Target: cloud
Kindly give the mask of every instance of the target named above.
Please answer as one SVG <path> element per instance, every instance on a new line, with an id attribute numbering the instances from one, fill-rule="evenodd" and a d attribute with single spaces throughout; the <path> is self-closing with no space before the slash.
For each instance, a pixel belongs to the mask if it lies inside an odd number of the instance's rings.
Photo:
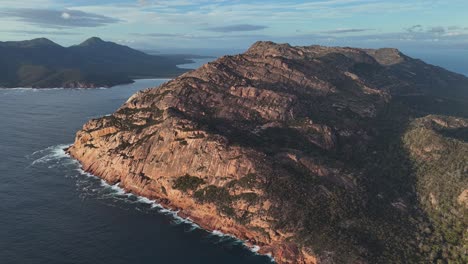
<path id="1" fill-rule="evenodd" d="M 149 4 L 148 1 L 149 0 L 138 0 L 137 3 L 142 6 L 145 6 Z"/>
<path id="2" fill-rule="evenodd" d="M 243 24 L 236 24 L 238 25 L 234 25 L 215 27 L 205 28 L 204 30 L 215 32 L 229 33 L 230 32 L 238 32 L 255 31 L 262 30 L 268 28 L 268 26 L 259 25 Z"/>
<path id="3" fill-rule="evenodd" d="M 0 30 L 46 30 L 61 29 L 65 31 L 77 31 L 89 35 L 96 34 L 115 40 L 136 39 L 138 43 L 146 43 L 145 45 L 192 47 L 243 47 L 256 40 L 274 40 L 278 42 L 290 42 L 302 45 L 321 43 L 325 45 L 361 45 L 390 46 L 427 43 L 439 38 L 438 46 L 445 42 L 467 43 L 468 25 L 459 24 L 455 16 L 446 18 L 447 6 L 440 0 L 389 1 L 385 0 L 317 0 L 311 1 L 289 0 L 266 1 L 260 0 L 89 0 L 74 1 L 53 0 L 0 0 Z M 440 29 L 431 29 L 442 25 L 421 15 L 428 12 L 435 17 L 446 17 L 445 33 Z M 411 23 L 397 29 L 393 26 L 395 20 L 404 23 L 407 13 L 415 14 Z M 450 7 L 455 10 L 465 10 L 467 0 L 453 0 Z M 19 33 L 11 33 L 11 38 L 22 37 Z M 93 27 L 106 26 L 105 30 L 99 31 Z M 64 36 L 62 41 L 70 41 L 74 38 Z M 9 38 L 8 34 L 0 33 L 0 37 Z M 39 13 L 42 9 L 47 9 L 49 13 Z M 459 26 L 459 29 L 450 26 Z M 373 23 L 362 24 L 369 21 Z"/>
<path id="4" fill-rule="evenodd" d="M 329 30 L 320 32 L 320 33 L 329 34 L 339 34 L 354 33 L 365 32 L 375 30 L 375 29 L 357 28 L 353 29 L 343 29 Z"/>
<path id="5" fill-rule="evenodd" d="M 419 32 L 423 31 L 423 26 L 421 25 L 416 25 L 412 26 L 408 28 L 405 29 L 406 31 L 410 33 Z"/>
<path id="6" fill-rule="evenodd" d="M 36 9 L 30 8 L 18 8 L 16 9 L 6 9 L 0 11 L 0 16 L 13 18 L 30 24 L 50 27 L 53 28 L 92 27 L 97 27 L 120 22 L 121 20 L 114 18 L 96 14 L 75 10 Z"/>
<path id="7" fill-rule="evenodd" d="M 62 31 L 50 31 L 32 30 L 2 30 L 1 32 L 16 34 L 21 35 L 55 35 L 59 36 L 66 35 L 81 35 L 81 34 L 76 32 Z"/>
<path id="8" fill-rule="evenodd" d="M 444 27 L 438 26 L 439 27 L 434 27 L 430 28 L 427 32 L 429 33 L 440 34 L 444 34 L 446 31 Z"/>
<path id="9" fill-rule="evenodd" d="M 189 35 L 182 34 L 164 33 L 130 33 L 130 35 L 142 37 L 148 37 L 161 38 L 165 38 L 180 37 L 187 36 Z"/>
<path id="10" fill-rule="evenodd" d="M 404 29 L 407 34 L 407 35 L 412 37 L 413 38 L 426 38 L 443 37 L 447 37 L 465 35 L 467 34 L 466 30 L 468 30 L 468 28 L 463 28 L 459 26 L 449 26 L 447 27 L 441 26 L 425 27 L 421 25 L 417 25 Z"/>
<path id="11" fill-rule="evenodd" d="M 221 34 L 214 35 L 202 34 L 192 34 L 170 33 L 131 33 L 130 35 L 144 39 L 144 38 L 161 39 L 177 40 L 181 39 L 186 40 L 218 40 L 225 39 L 223 40 L 232 39 L 254 40 L 271 38 L 274 37 L 269 35 L 253 34 L 231 34 L 227 35 Z"/>
<path id="12" fill-rule="evenodd" d="M 70 19 L 71 17 L 71 15 L 69 13 L 65 12 L 63 12 L 61 16 L 63 19 Z"/>

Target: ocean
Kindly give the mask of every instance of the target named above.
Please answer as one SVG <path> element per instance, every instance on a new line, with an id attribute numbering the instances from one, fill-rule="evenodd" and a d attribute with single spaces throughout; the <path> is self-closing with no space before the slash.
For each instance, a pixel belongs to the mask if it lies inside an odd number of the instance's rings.
<path id="1" fill-rule="evenodd" d="M 459 73 L 468 76 L 468 49 L 452 49 L 430 50 L 424 49 L 418 50 L 410 49 L 408 50 L 401 50 L 406 54 L 411 57 L 421 59 L 427 63 L 439 66 L 451 71 Z"/>
<path id="2" fill-rule="evenodd" d="M 109 186 L 99 179 L 80 170 L 79 164 L 64 153 L 63 149 L 73 142 L 75 134 L 87 120 L 112 113 L 134 93 L 145 88 L 158 86 L 168 80 L 158 79 L 154 80 L 139 80 L 132 84 L 118 86 L 108 89 L 0 89 L 0 263 L 13 264 L 115 264 L 125 263 L 147 264 L 220 264 L 252 264 L 271 263 L 270 257 L 258 255 L 235 239 L 216 232 L 212 233 L 202 230 L 188 221 L 178 218 L 174 213 L 163 209 L 153 202 L 124 192 L 117 186 Z M 414 51 L 407 54 L 467 75 L 466 56 L 449 53 L 429 54 Z M 192 68 L 210 60 L 202 59 L 184 67 Z"/>
<path id="3" fill-rule="evenodd" d="M 151 201 L 125 193 L 116 186 L 109 186 L 97 178 L 81 171 L 78 163 L 65 155 L 63 148 L 72 143 L 76 132 L 89 119 L 112 113 L 134 93 L 144 88 L 158 86 L 167 80 L 139 80 L 133 84 L 117 86 L 110 89 L 0 89 L 0 263 L 11 264 L 117 264 L 121 263 L 150 264 L 224 263 L 229 264 L 245 263 L 258 264 L 272 262 L 268 257 L 257 255 L 238 241 L 217 232 L 209 233 L 159 207 Z"/>

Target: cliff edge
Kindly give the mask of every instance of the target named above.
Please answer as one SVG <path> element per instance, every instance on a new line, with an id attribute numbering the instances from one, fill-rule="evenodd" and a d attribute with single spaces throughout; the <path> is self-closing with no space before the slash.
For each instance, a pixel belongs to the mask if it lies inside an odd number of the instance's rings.
<path id="1" fill-rule="evenodd" d="M 423 201 L 431 195 L 418 180 L 424 172 L 416 168 L 419 161 L 424 161 L 411 140 L 421 124 L 429 115 L 438 114 L 440 118 L 458 118 L 457 129 L 466 134 L 466 100 L 468 93 L 468 78 L 408 57 L 394 49 L 370 50 L 319 46 L 299 47 L 269 42 L 257 42 L 244 54 L 223 57 L 155 88 L 144 90 L 134 95 L 112 115 L 89 121 L 77 134 L 75 143 L 67 150 L 87 170 L 112 184 L 119 183 L 125 190 L 159 201 L 205 228 L 231 234 L 261 248 L 260 253 L 270 253 L 278 263 L 403 263 L 407 261 L 424 262 L 444 258 L 444 247 L 431 251 L 431 245 L 443 243 L 445 236 L 438 237 L 437 221 Z M 438 199 L 457 199 L 468 186 L 466 177 L 454 177 L 458 185 L 439 197 L 438 190 L 432 190 L 432 195 Z M 464 233 L 457 231 L 449 255 L 455 259 L 462 258 Z M 467 224 L 460 216 L 464 209 L 463 202 L 453 204 L 459 214 L 450 218 L 451 223 Z M 457 163 L 450 167 L 466 176 L 466 167 Z M 455 138 L 460 145 L 466 144 L 463 138 Z"/>

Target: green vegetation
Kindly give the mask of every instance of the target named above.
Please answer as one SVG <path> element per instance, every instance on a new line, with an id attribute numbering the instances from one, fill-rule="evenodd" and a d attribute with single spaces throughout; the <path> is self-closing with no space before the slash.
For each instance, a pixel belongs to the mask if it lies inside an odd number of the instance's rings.
<path id="1" fill-rule="evenodd" d="M 468 157 L 466 124 L 458 126 L 468 114 L 465 100 L 458 98 L 438 97 L 429 91 L 424 95 L 426 87 L 441 84 L 441 90 L 459 82 L 466 87 L 468 80 L 452 74 L 434 74 L 435 68 L 416 61 L 411 64 L 380 66 L 373 61 L 369 64 L 361 52 L 343 55 L 337 52 L 306 61 L 290 59 L 291 65 L 300 75 L 302 66 L 313 76 L 328 82 L 334 91 L 323 95 L 316 95 L 314 89 L 302 89 L 301 85 L 290 86 L 293 79 L 279 74 L 277 80 L 247 79 L 249 85 L 286 93 L 295 97 L 291 105 L 280 110 L 289 111 L 285 118 L 269 118 L 259 114 L 258 107 L 273 106 L 275 102 L 259 102 L 242 100 L 245 106 L 231 100 L 224 85 L 214 85 L 213 91 L 214 106 L 197 96 L 201 89 L 192 89 L 189 101 L 178 100 L 177 104 L 187 104 L 180 108 L 170 107 L 165 111 L 184 120 L 176 124 L 176 130 L 190 131 L 203 130 L 207 135 L 206 141 L 217 141 L 227 148 L 242 146 L 242 156 L 254 163 L 256 172 L 221 186 L 209 184 L 215 182 L 220 185 L 231 178 L 211 174 L 209 183 L 200 178 L 187 175 L 177 178 L 173 187 L 191 195 L 199 203 L 214 204 L 221 213 L 246 226 L 253 216 L 248 210 L 235 211 L 238 205 L 254 205 L 267 200 L 272 203 L 255 207 L 257 213 L 272 224 L 272 229 L 295 234 L 290 240 L 335 263 L 467 263 L 468 211 L 458 200 L 460 193 L 468 187 L 467 172 Z M 106 124 L 114 125 L 121 130 L 141 131 L 144 127 L 131 120 L 120 118 L 119 114 L 132 115 L 135 110 L 122 108 L 115 116 L 104 119 Z M 185 83 L 179 87 L 169 85 L 154 93 L 142 94 L 142 101 L 151 102 L 173 91 L 175 95 L 187 88 Z M 164 139 L 155 132 L 130 146 L 123 144 L 125 148 Z M 341 75 L 345 69 L 357 74 L 359 81 Z M 236 71 L 227 72 L 228 64 L 221 71 L 237 80 Z M 192 168 L 201 173 L 208 170 L 201 163 Z M 409 78 L 408 70 L 426 69 Z M 188 144 L 186 137 L 174 139 L 182 145 Z M 151 109 L 141 109 L 143 116 L 149 116 Z M 206 150 L 194 150 L 195 155 L 205 155 Z M 223 81 L 213 77 L 208 81 L 219 84 Z M 269 72 L 271 66 L 269 58 L 265 66 Z M 364 86 L 383 89 L 372 91 Z M 242 63 L 232 63 L 236 66 L 242 67 Z M 270 71 L 272 76 L 278 75 L 275 71 Z"/>
<path id="2" fill-rule="evenodd" d="M 468 163 L 468 143 L 451 137 L 443 137 L 448 134 L 442 129 L 432 127 L 426 123 L 431 120 L 431 116 L 414 121 L 404 136 L 404 142 L 416 167 L 415 173 L 418 179 L 416 187 L 420 202 L 431 222 L 432 227 L 426 231 L 424 245 L 421 249 L 429 256 L 429 260 L 435 263 L 445 262 L 452 263 L 468 263 L 468 254 L 466 254 L 468 247 L 466 240 L 468 236 L 468 209 L 457 201 L 458 196 L 468 187 L 468 176 L 465 168 Z M 451 131 L 467 131 L 463 129 L 447 129 Z M 440 116 L 436 118 L 448 120 L 451 118 Z M 468 135 L 462 133 L 460 139 Z"/>
<path id="3" fill-rule="evenodd" d="M 188 137 L 190 139 L 201 139 L 205 138 L 205 135 L 201 133 L 197 133 L 193 135 Z"/>
<path id="4" fill-rule="evenodd" d="M 257 178 L 256 174 L 250 173 L 238 180 L 234 180 L 230 181 L 227 185 L 228 188 L 232 188 L 233 187 L 238 186 L 242 188 L 252 188 L 256 187 L 257 183 Z"/>
<path id="5" fill-rule="evenodd" d="M 256 193 L 246 192 L 248 193 L 243 193 L 235 197 L 235 199 L 240 199 L 245 201 L 250 204 L 254 204 L 257 200 L 258 199 L 258 195 Z"/>
<path id="6" fill-rule="evenodd" d="M 278 205 L 271 212 L 278 219 L 276 228 L 297 229 L 302 230 L 294 240 L 313 249 L 318 254 L 331 251 L 335 252 L 333 258 L 336 263 L 352 263 L 361 259 L 366 259 L 371 263 L 466 263 L 468 212 L 457 203 L 457 197 L 468 184 L 466 169 L 468 154 L 466 146 L 464 129 L 460 128 L 446 130 L 428 129 L 424 127 L 423 122 L 415 121 L 411 116 L 426 116 L 425 108 L 414 109 L 414 101 L 408 102 L 406 98 L 396 98 L 379 115 L 375 120 L 368 120 L 364 127 L 372 127 L 376 131 L 373 140 L 365 145 L 349 142 L 350 148 L 344 148 L 332 154 L 320 155 L 312 149 L 310 153 L 322 166 L 333 167 L 340 163 L 354 173 L 356 189 L 349 189 L 321 177 L 309 173 L 301 165 L 284 162 L 274 164 L 274 175 L 269 175 L 266 190 L 268 197 Z M 451 113 L 463 114 L 463 105 L 452 104 L 450 109 Z M 281 142 L 291 148 L 307 150 L 293 142 Z M 438 206 L 434 207 L 431 202 L 431 192 L 438 202 Z M 414 155 L 418 153 L 424 153 L 424 157 Z"/>
<path id="7" fill-rule="evenodd" d="M 0 87 L 36 87 L 40 88 L 47 87 L 90 87 L 113 86 L 118 84 L 131 83 L 133 78 L 166 77 L 176 76 L 186 71 L 175 66 L 187 62 L 186 58 L 174 56 L 153 56 L 115 43 L 103 41 L 97 38 L 92 38 L 79 45 L 66 48 L 46 39 L 37 39 L 28 41 L 10 42 L 0 42 Z"/>
<path id="8" fill-rule="evenodd" d="M 121 109 L 113 115 L 107 116 L 101 118 L 101 125 L 92 130 L 86 132 L 92 132 L 96 130 L 102 129 L 104 127 L 115 127 L 122 131 L 132 131 L 136 133 L 136 134 L 140 134 L 144 129 L 162 122 L 162 119 L 161 119 L 163 111 L 155 107 L 154 109 L 146 108 L 142 110 L 143 112 L 147 111 L 151 116 L 145 120 L 144 124 L 137 124 L 137 122 L 141 122 L 141 120 L 135 119 L 131 119 L 134 112 L 135 114 L 137 110 L 126 108 Z M 144 138 L 144 139 L 148 138 L 148 135 Z M 140 139 L 141 142 L 143 139 Z"/>
<path id="9" fill-rule="evenodd" d="M 197 177 L 191 176 L 187 174 L 187 175 L 179 177 L 174 181 L 173 188 L 176 189 L 186 192 L 189 190 L 195 190 L 201 185 L 205 183 L 205 181 L 204 180 Z"/>
<path id="10" fill-rule="evenodd" d="M 196 200 L 202 203 L 214 203 L 220 206 L 227 205 L 231 203 L 233 199 L 229 192 L 226 188 L 222 187 L 218 187 L 213 185 L 208 186 L 193 193 Z"/>
<path id="11" fill-rule="evenodd" d="M 163 186 L 161 186 L 161 191 L 163 194 L 167 196 L 168 195 L 167 192 L 166 188 Z"/>
<path id="12" fill-rule="evenodd" d="M 235 211 L 232 207 L 232 203 L 238 200 L 243 200 L 250 204 L 255 204 L 258 200 L 258 195 L 254 193 L 242 193 L 238 195 L 231 195 L 227 187 L 218 187 L 213 185 L 209 185 L 202 189 L 198 190 L 194 193 L 194 197 L 198 202 L 203 203 L 212 203 L 216 205 L 221 212 L 239 222 L 244 224 L 248 222 L 250 215 L 245 213 L 239 217 Z"/>
<path id="13" fill-rule="evenodd" d="M 208 186 L 199 190 L 194 193 L 194 197 L 198 202 L 203 203 L 214 203 L 221 212 L 228 216 L 232 218 L 236 218 L 236 214 L 234 210 L 231 206 L 233 199 L 229 192 L 226 188 L 222 187 L 218 187 L 213 185 Z"/>

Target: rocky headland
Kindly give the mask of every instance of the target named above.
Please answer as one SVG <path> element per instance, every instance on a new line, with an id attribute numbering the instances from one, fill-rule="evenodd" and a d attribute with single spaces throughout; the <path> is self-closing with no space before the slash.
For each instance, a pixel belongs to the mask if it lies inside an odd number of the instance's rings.
<path id="1" fill-rule="evenodd" d="M 466 257 L 467 221 L 467 121 L 468 78 L 411 58 L 394 49 L 369 50 L 365 49 L 313 46 L 297 47 L 269 42 L 257 42 L 244 54 L 223 57 L 196 70 L 184 74 L 158 88 L 147 89 L 134 95 L 112 115 L 92 120 L 85 124 L 68 152 L 81 163 L 84 169 L 130 192 L 156 200 L 209 230 L 219 230 L 259 246 L 261 254 L 272 254 L 277 263 L 426 263 L 451 260 L 463 262 Z"/>

